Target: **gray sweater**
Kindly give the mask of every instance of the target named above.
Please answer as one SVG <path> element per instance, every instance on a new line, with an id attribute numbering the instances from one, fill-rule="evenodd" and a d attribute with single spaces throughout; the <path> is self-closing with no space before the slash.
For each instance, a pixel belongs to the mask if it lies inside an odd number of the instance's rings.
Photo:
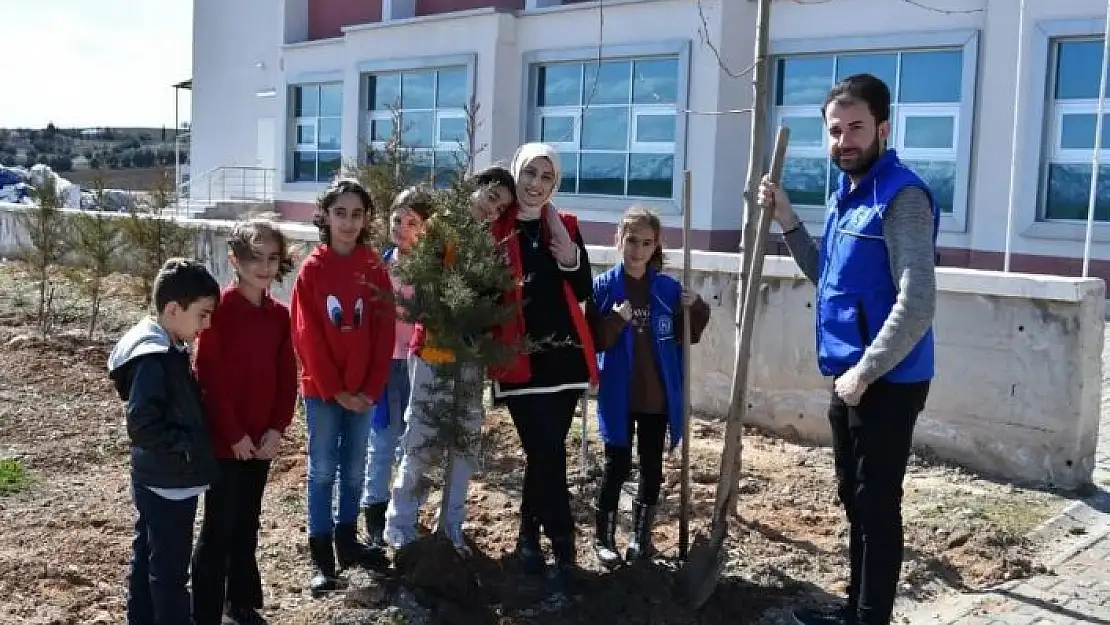
<path id="1" fill-rule="evenodd" d="M 916 187 L 907 187 L 896 195 L 883 217 L 883 236 L 887 247 L 891 274 L 895 280 L 898 292 L 895 303 L 876 337 L 866 349 L 857 367 L 862 380 L 868 385 L 883 377 L 904 359 L 932 325 L 936 306 L 935 255 L 933 241 L 933 216 L 927 193 Z M 818 283 L 819 254 L 816 243 L 801 222 L 799 227 L 785 235 L 786 243 L 793 258 L 810 281 Z"/>

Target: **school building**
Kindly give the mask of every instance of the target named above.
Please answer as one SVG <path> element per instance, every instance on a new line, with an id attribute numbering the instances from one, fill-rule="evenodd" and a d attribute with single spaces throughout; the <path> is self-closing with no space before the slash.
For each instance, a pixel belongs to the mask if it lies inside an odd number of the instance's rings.
<path id="1" fill-rule="evenodd" d="M 542 139 L 559 147 L 565 172 L 556 203 L 579 214 L 588 243 L 611 243 L 615 218 L 631 203 L 648 205 L 663 214 L 670 245 L 680 244 L 682 170 L 692 170 L 693 241 L 700 250 L 735 251 L 738 246 L 749 136 L 752 63 L 757 4 L 745 0 L 195 0 L 191 191 L 197 197 L 229 170 L 262 172 L 264 192 L 287 219 L 307 219 L 316 196 L 343 163 L 357 162 L 392 131 L 391 105 L 399 108 L 406 140 L 428 170 L 452 167 L 466 125 L 465 104 L 480 104 L 477 143 L 486 147 L 476 164 L 507 160 L 522 141 Z M 987 269 L 1002 268 L 1013 153 L 1018 155 L 1012 243 L 1012 270 L 1079 276 L 1087 211 L 1106 6 L 1105 0 L 1028 0 L 1019 39 L 1019 0 L 775 0 L 771 18 L 771 129 L 782 123 L 793 129 L 784 181 L 812 230 L 818 231 L 824 198 L 833 181 L 818 107 L 836 78 L 866 70 L 887 80 L 894 96 L 892 144 L 932 185 L 943 210 L 939 243 L 944 264 Z M 1110 278 L 1110 150 L 1100 171 L 1091 273 Z M 1110 147 L 1110 125 L 1101 145 Z M 1020 131 L 1014 146 L 1015 113 Z"/>

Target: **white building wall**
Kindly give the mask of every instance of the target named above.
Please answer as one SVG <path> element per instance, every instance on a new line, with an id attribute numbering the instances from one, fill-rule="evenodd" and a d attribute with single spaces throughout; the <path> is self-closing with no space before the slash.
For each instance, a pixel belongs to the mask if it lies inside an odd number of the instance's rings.
<path id="1" fill-rule="evenodd" d="M 983 17 L 985 22 L 980 77 L 980 103 L 976 132 L 978 150 L 974 172 L 974 207 L 972 214 L 970 245 L 974 249 L 1002 252 L 1005 247 L 1005 233 L 1013 126 L 1016 112 L 1013 94 L 1019 93 L 1022 98 L 1017 179 L 1023 184 L 1014 207 L 1013 252 L 1049 256 L 1082 257 L 1084 225 L 1035 222 L 1038 205 L 1039 158 L 1042 153 L 1047 112 L 1044 105 L 1047 94 L 1046 76 L 1050 71 L 1045 31 L 1046 25 L 1059 20 L 1089 20 L 1097 23 L 1098 31 L 1087 34 L 1101 34 L 1107 6 L 1103 0 L 1027 0 L 1021 63 L 1023 68 L 1020 84 L 1017 77 L 1019 11 L 1017 2 L 991 0 L 989 10 Z M 1092 258 L 1110 259 L 1110 224 L 1096 223 Z"/>
<path id="2" fill-rule="evenodd" d="M 193 87 L 191 169 L 195 195 L 205 193 L 200 176 L 216 167 L 232 165 L 253 166 L 258 162 L 258 119 L 263 118 L 278 118 L 282 116 L 275 97 L 259 97 L 258 94 L 273 90 L 280 84 L 279 49 L 284 33 L 284 11 L 281 3 L 270 0 L 194 0 Z"/>
<path id="3" fill-rule="evenodd" d="M 223 2 L 196 0 L 196 21 L 193 174 L 221 165 L 255 163 L 257 118 L 271 115 L 278 120 L 275 161 L 283 178 L 288 158 L 287 85 L 312 72 L 334 72 L 345 81 L 343 148 L 345 157 L 357 158 L 362 137 L 360 64 L 379 62 L 401 67 L 439 56 L 473 55 L 476 98 L 483 104 L 479 143 L 489 145 L 479 164 L 506 159 L 523 139 L 528 55 L 551 50 L 597 48 L 599 11 L 593 2 L 507 14 L 487 9 L 350 27 L 343 38 L 283 46 L 288 30 L 304 30 L 304 0 Z M 940 246 L 998 253 L 1004 248 L 1015 93 L 1021 96 L 1018 180 L 1023 184 L 1015 210 L 1014 253 L 1077 257 L 1082 251 L 1083 224 L 1036 222 L 1039 170 L 1046 111 L 1044 105 L 1048 64 L 1046 24 L 1067 20 L 1101 23 L 1106 12 L 1103 0 L 1027 0 L 1021 84 L 1017 84 L 1017 0 L 933 0 L 934 11 L 896 0 L 839 0 L 817 3 L 803 3 L 775 1 L 771 26 L 772 50 L 812 40 L 839 41 L 848 52 L 881 38 L 910 45 L 918 37 L 963 31 L 977 37 L 974 82 L 962 97 L 974 99 L 966 210 L 961 224 L 950 224 L 940 236 Z M 702 23 L 697 4 L 686 0 L 606 1 L 603 41 L 607 49 L 665 41 L 689 41 L 687 108 L 700 112 L 750 108 L 750 76 L 728 77 L 699 33 Z M 750 116 L 742 114 L 692 115 L 686 121 L 685 165 L 693 172 L 694 229 L 734 230 L 740 227 Z M 702 0 L 709 35 L 729 69 L 737 73 L 751 66 L 757 3 L 749 1 Z M 598 211 L 588 199 L 563 196 L 558 201 L 587 221 L 614 221 L 619 200 Z M 305 203 L 314 199 L 321 185 L 287 183 L 279 189 L 279 199 Z M 1110 260 L 1110 224 L 1095 227 L 1094 257 Z M 265 85 L 277 87 L 270 111 L 254 94 Z M 663 218 L 670 227 L 682 224 L 677 210 Z"/>

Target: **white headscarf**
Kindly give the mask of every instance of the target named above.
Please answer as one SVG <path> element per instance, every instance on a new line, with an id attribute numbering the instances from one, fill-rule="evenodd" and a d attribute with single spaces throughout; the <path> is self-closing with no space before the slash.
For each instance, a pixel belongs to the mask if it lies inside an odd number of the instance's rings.
<path id="1" fill-rule="evenodd" d="M 527 165 L 537 158 L 546 158 L 551 162 L 555 179 L 550 195 L 544 199 L 544 204 L 548 203 L 551 197 L 559 187 L 561 183 L 562 168 L 557 150 L 548 144 L 539 142 L 531 142 L 521 145 L 515 152 L 510 163 L 510 172 L 515 180 L 519 180 L 520 174 Z M 534 218 L 539 215 L 530 215 Z"/>

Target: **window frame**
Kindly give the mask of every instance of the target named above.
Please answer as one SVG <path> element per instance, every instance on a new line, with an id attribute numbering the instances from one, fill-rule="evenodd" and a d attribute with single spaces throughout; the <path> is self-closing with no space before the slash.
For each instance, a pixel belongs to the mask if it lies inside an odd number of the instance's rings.
<path id="1" fill-rule="evenodd" d="M 654 154 L 673 154 L 672 191 L 670 198 L 569 193 L 557 193 L 559 207 L 577 211 L 594 211 L 602 214 L 624 212 L 631 201 L 650 208 L 662 215 L 682 215 L 682 174 L 687 162 L 687 111 L 689 107 L 691 41 L 686 38 L 659 42 L 605 46 L 602 62 L 615 61 L 634 61 L 651 58 L 672 57 L 677 58 L 676 100 L 673 105 L 629 104 L 628 147 L 622 150 L 589 149 L 587 153 Z M 544 117 L 570 117 L 573 121 L 574 142 L 552 143 L 560 152 L 569 151 L 580 153 L 583 105 L 537 107 L 535 97 L 539 84 L 539 68 L 544 65 L 562 63 L 581 63 L 587 68 L 597 61 L 597 47 L 576 47 L 572 48 L 526 51 L 522 59 L 525 76 L 521 98 L 520 143 L 527 141 Z M 675 133 L 672 150 L 668 150 L 653 142 L 645 142 L 638 145 L 634 141 L 639 116 L 664 109 L 675 117 Z M 625 180 L 627 185 L 628 165 L 626 159 Z M 590 104 L 586 110 L 593 110 L 596 105 Z M 608 106 L 597 104 L 597 108 Z"/>
<path id="2" fill-rule="evenodd" d="M 1039 20 L 1030 30 L 1028 71 L 1023 73 L 1018 88 L 1030 103 L 1021 122 L 1023 132 L 1019 138 L 1018 148 L 1024 154 L 1018 162 L 1018 204 L 1015 208 L 1014 232 L 1026 238 L 1045 240 L 1084 241 L 1086 228 L 1085 220 L 1044 220 L 1044 212 L 1048 164 L 1046 158 L 1050 153 L 1056 125 L 1053 107 L 1055 79 L 1055 42 L 1062 39 L 1101 39 L 1106 22 L 1101 18 Z M 1094 221 L 1091 240 L 1102 243 L 1110 242 L 1110 221 Z M 1090 150 L 1083 150 L 1086 154 L 1086 163 L 1090 163 Z M 1110 128 L 1104 127 L 1104 133 L 1110 133 Z"/>
<path id="3" fill-rule="evenodd" d="M 321 179 L 319 171 L 320 163 L 320 154 L 338 155 L 341 172 L 343 165 L 343 139 L 342 135 L 343 115 L 346 103 L 344 95 L 340 97 L 340 115 L 322 115 L 318 99 L 316 115 L 307 116 L 295 116 L 298 90 L 308 87 L 320 89 L 325 86 L 336 86 L 345 95 L 345 81 L 341 72 L 314 72 L 301 75 L 286 84 L 285 120 L 286 134 L 284 144 L 284 166 L 283 185 L 287 185 L 291 188 L 316 188 L 329 184 L 331 179 Z M 340 125 L 339 147 L 335 149 L 320 149 L 320 120 L 338 120 Z M 313 180 L 300 180 L 296 179 L 297 165 L 297 153 L 315 152 L 316 174 Z M 313 142 L 299 143 L 299 130 L 303 127 L 311 127 L 313 131 Z"/>
<path id="4" fill-rule="evenodd" d="M 1045 101 L 1046 113 L 1044 117 L 1045 131 L 1042 143 L 1042 158 L 1038 172 L 1037 221 L 1048 224 L 1081 224 L 1085 227 L 1086 219 L 1051 218 L 1047 215 L 1050 165 L 1092 165 L 1093 148 L 1062 148 L 1063 117 L 1070 115 L 1086 115 L 1097 116 L 1098 98 L 1056 100 L 1055 93 L 1058 77 L 1059 44 L 1093 41 L 1101 38 L 1081 35 L 1051 37 L 1048 44 L 1048 74 L 1045 89 Z M 1110 99 L 1104 111 L 1103 144 L 1110 138 L 1110 126 L 1105 125 L 1105 118 L 1110 116 Z M 1110 164 L 1110 148 L 1100 148 L 1100 169 Z M 1110 225 L 1110 220 L 1100 221 L 1096 219 L 1094 223 Z M 1100 181 L 1105 177 L 1100 174 Z"/>
<path id="5" fill-rule="evenodd" d="M 358 134 L 359 140 L 358 163 L 366 164 L 368 150 L 379 150 L 385 148 L 385 141 L 373 140 L 373 122 L 378 121 L 393 121 L 393 110 L 369 110 L 369 81 L 372 76 L 381 74 L 435 72 L 434 90 L 438 97 L 439 71 L 462 68 L 466 73 L 465 84 L 467 89 L 466 104 L 474 103 L 476 96 L 476 75 L 477 53 L 464 54 L 415 57 L 400 59 L 361 62 L 357 65 L 359 97 L 358 116 Z M 431 155 L 431 167 L 435 169 L 435 153 L 444 151 L 465 152 L 467 148 L 465 142 L 441 141 L 440 131 L 443 119 L 466 119 L 465 108 L 447 107 L 442 109 L 436 106 L 430 109 L 425 108 L 399 109 L 403 119 L 404 111 L 417 112 L 432 112 L 432 145 L 411 148 L 415 153 Z"/>
<path id="6" fill-rule="evenodd" d="M 953 213 L 941 213 L 939 232 L 967 233 L 972 176 L 971 163 L 975 112 L 978 98 L 977 82 L 980 33 L 978 29 L 955 29 L 934 32 L 912 32 L 890 35 L 808 39 L 779 39 L 770 41 L 768 67 L 775 68 L 780 59 L 799 56 L 834 56 L 854 54 L 896 53 L 936 50 L 957 50 L 961 51 L 961 101 L 957 104 L 933 103 L 913 103 L 897 104 L 896 85 L 892 85 L 892 144 L 899 149 L 899 155 L 906 160 L 935 160 L 940 152 L 946 153 L 942 161 L 954 156 L 956 172 L 953 190 Z M 926 116 L 929 111 L 954 116 L 954 145 L 950 150 L 928 149 L 901 150 L 904 136 L 904 118 L 908 116 Z M 775 106 L 773 100 L 769 103 L 767 116 L 769 127 L 765 154 L 773 153 L 774 128 L 778 125 L 783 110 L 795 117 L 821 117 L 819 105 Z M 823 224 L 826 206 L 798 206 L 797 211 L 802 220 L 811 224 Z M 822 136 L 822 147 L 802 147 L 802 154 L 811 158 L 828 157 L 827 137 Z M 777 92 L 779 77 L 776 69 L 770 73 L 769 98 Z M 788 155 L 797 156 L 799 148 L 791 146 Z"/>

